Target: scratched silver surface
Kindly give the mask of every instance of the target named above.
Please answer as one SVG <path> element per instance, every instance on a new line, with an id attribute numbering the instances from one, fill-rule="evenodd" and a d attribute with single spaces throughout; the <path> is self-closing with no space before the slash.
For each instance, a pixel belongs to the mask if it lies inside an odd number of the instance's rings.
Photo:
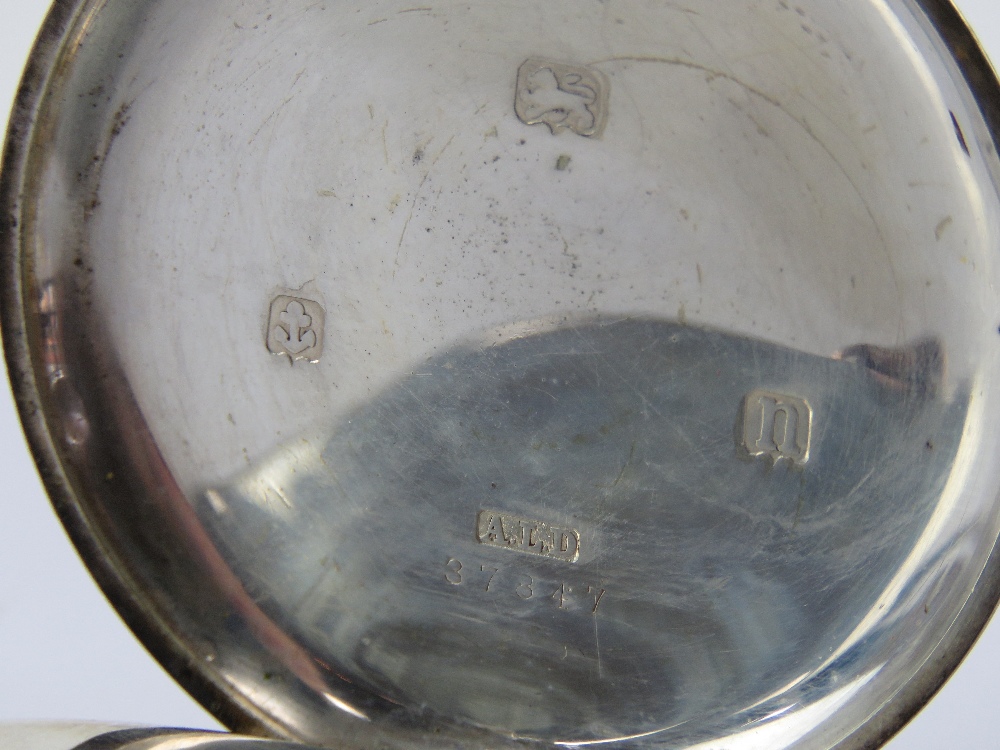
<path id="1" fill-rule="evenodd" d="M 672 2 L 645 0 L 443 3 L 83 0 L 54 14 L 23 109 L 15 115 L 3 177 L 4 343 L 25 421 L 57 507 L 105 588 L 151 649 L 195 695 L 233 726 L 335 747 L 625 746 L 639 748 L 856 748 L 886 740 L 951 670 L 995 602 L 1000 349 L 997 244 L 1000 216 L 994 110 L 1000 96 L 948 5 L 934 0 Z"/>
<path id="2" fill-rule="evenodd" d="M 330 437 L 294 441 L 228 485 L 210 490 L 199 513 L 233 570 L 246 571 L 247 592 L 288 633 L 349 681 L 339 687 L 340 697 L 371 719 L 400 710 L 446 717 L 526 738 L 575 743 L 656 732 L 656 744 L 671 748 L 694 736 L 731 730 L 810 696 L 818 686 L 864 680 L 882 643 L 851 643 L 860 615 L 873 609 L 927 526 L 955 458 L 968 406 L 967 385 L 946 401 L 877 378 L 861 363 L 820 358 L 769 344 L 676 324 L 628 319 L 611 323 L 568 326 L 496 345 L 463 347 L 427 362 L 332 430 Z M 816 423 L 809 461 L 804 467 L 741 456 L 735 434 L 744 396 L 761 383 L 808 400 Z M 531 559 L 479 543 L 475 532 L 479 511 L 489 506 L 579 531 L 579 560 Z M 915 378 L 933 380 L 933 363 Z"/>

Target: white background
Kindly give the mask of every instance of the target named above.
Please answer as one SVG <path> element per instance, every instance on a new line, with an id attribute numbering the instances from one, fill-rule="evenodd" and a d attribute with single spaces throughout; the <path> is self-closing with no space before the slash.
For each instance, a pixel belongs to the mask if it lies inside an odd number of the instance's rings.
<path id="1" fill-rule="evenodd" d="M 27 452 L 4 377 L 0 387 L 0 721 L 86 719 L 122 723 L 218 728 L 218 723 L 176 686 L 131 635 L 105 601 L 76 556 L 50 507 Z M 1000 750 L 1000 730 L 996 721 L 1000 706 L 1000 618 L 985 633 L 976 648 L 938 697 L 888 746 L 890 750 L 936 750 L 947 749 Z M 47 0 L 0 0 L 0 122 L 5 120 L 27 54 L 47 6 Z M 996 0 L 956 0 L 992 57 L 1000 62 L 1000 2 Z"/>

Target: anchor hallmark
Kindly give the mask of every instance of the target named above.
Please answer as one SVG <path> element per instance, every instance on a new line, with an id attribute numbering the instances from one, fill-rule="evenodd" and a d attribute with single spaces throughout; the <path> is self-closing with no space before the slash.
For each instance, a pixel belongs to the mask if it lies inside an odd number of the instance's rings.
<path id="1" fill-rule="evenodd" d="M 325 315 L 322 307 L 314 301 L 296 297 L 282 295 L 275 298 L 270 305 L 267 339 L 267 348 L 272 354 L 288 356 L 292 362 L 296 360 L 304 360 L 314 363 L 319 361 L 322 352 L 324 319 Z"/>

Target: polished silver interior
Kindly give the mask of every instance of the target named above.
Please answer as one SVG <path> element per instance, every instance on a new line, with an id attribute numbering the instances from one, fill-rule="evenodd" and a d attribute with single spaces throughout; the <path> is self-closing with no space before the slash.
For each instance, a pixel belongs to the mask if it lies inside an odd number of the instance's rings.
<path id="1" fill-rule="evenodd" d="M 66 4 L 52 16 L 10 137 L 3 184 L 8 208 L 5 344 L 25 420 L 62 516 L 113 599 L 157 656 L 203 701 L 233 725 L 340 748 L 571 746 L 698 749 L 869 747 L 887 738 L 946 677 L 995 604 L 1000 343 L 1000 169 L 990 117 L 999 91 L 951 6 L 930 0 L 770 1 L 565 0 L 443 3 L 114 1 Z"/>

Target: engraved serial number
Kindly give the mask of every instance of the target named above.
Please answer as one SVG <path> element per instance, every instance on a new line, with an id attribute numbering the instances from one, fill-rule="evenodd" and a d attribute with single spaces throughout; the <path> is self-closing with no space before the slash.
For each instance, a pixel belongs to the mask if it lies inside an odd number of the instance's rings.
<path id="1" fill-rule="evenodd" d="M 596 615 L 606 596 L 606 589 L 579 581 L 547 579 L 541 575 L 512 566 L 498 566 L 477 561 L 471 562 L 452 557 L 446 562 L 443 574 L 444 581 L 452 586 L 464 588 L 524 602 L 532 601 L 564 610 L 582 610 Z"/>

